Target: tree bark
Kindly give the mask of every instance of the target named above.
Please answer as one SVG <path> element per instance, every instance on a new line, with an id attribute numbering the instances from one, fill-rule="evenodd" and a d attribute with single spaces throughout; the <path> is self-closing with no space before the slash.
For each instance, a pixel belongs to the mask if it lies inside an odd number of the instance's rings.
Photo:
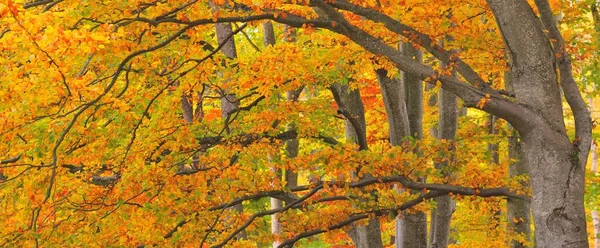
<path id="1" fill-rule="evenodd" d="M 507 218 L 508 226 L 511 231 L 523 236 L 527 240 L 529 240 L 531 231 L 530 228 L 530 204 L 528 200 L 512 198 L 508 198 L 507 201 Z M 509 158 L 516 160 L 509 165 L 509 173 L 510 177 L 519 176 L 527 174 L 528 172 L 527 164 L 522 160 L 521 147 L 517 133 L 513 130 L 513 135 L 509 137 L 508 144 L 508 148 Z M 526 247 L 525 244 L 515 240 L 511 240 L 510 245 L 513 248 L 522 248 Z M 524 184 L 523 187 L 529 187 L 529 184 Z"/>
<path id="2" fill-rule="evenodd" d="M 384 69 L 378 69 L 376 73 L 378 81 L 381 87 L 388 120 L 390 140 L 390 144 L 394 146 L 401 145 L 403 139 L 408 136 L 412 135 L 415 139 L 419 139 L 423 137 L 422 122 L 422 100 L 423 102 L 422 92 L 423 88 L 421 80 L 410 73 L 402 72 L 400 80 L 396 80 L 389 77 Z M 427 247 L 427 219 L 425 213 L 419 212 L 412 214 L 401 213 L 396 219 L 395 243 L 396 247 Z M 398 50 L 416 60 L 421 61 L 421 54 L 413 48 L 410 44 L 402 43 Z"/>
<path id="3" fill-rule="evenodd" d="M 366 149 L 366 122 L 363 103 L 358 89 L 352 90 L 349 89 L 348 85 L 333 84 L 332 88 L 332 92 L 341 112 L 348 111 L 345 115 L 349 115 L 345 121 L 345 132 L 348 142 L 359 144 L 360 149 Z M 355 226 L 351 228 L 347 232 L 356 247 L 361 248 L 378 248 L 383 247 L 381 236 L 380 223 L 377 218 L 369 218 L 367 226 Z M 349 119 L 354 117 L 354 120 Z M 369 175 L 364 176 L 369 178 Z"/>
<path id="4" fill-rule="evenodd" d="M 266 21 L 262 23 L 263 29 L 264 43 L 265 47 L 271 46 L 275 44 L 275 36 L 273 27 L 271 21 Z M 271 217 L 271 232 L 274 236 L 282 233 L 282 226 L 278 219 L 278 214 L 272 214 Z M 278 209 L 284 206 L 281 200 L 272 197 L 270 201 L 271 205 L 271 209 Z M 271 170 L 274 171 L 280 181 L 282 178 L 282 170 L 274 167 L 272 167 Z M 278 240 L 274 240 L 272 244 L 272 248 L 276 248 L 282 243 Z"/>
<path id="5" fill-rule="evenodd" d="M 555 57 L 549 41 L 545 36 L 540 22 L 526 1 L 487 0 L 495 16 L 509 52 L 512 67 L 511 80 L 513 84 L 517 103 L 532 109 L 542 117 L 542 121 L 530 129 L 520 129 L 521 145 L 525 161 L 530 167 L 530 176 L 533 193 L 532 206 L 535 225 L 535 241 L 537 247 L 588 247 L 585 214 L 583 203 L 584 189 L 584 172 L 589 146 L 590 130 L 585 130 L 589 116 L 586 109 L 581 111 L 577 97 L 581 97 L 578 90 L 573 91 L 571 82 L 566 82 L 564 77 L 571 76 L 561 70 L 561 85 L 575 115 L 577 139 L 574 143 L 570 142 L 566 134 L 555 66 Z M 548 27 L 555 27 L 553 23 L 543 22 Z M 540 8 L 544 20 L 544 8 Z"/>
<path id="6" fill-rule="evenodd" d="M 507 220 L 509 231 L 514 232 L 524 237 L 526 241 L 531 241 L 531 232 L 530 228 L 531 222 L 530 218 L 531 210 L 530 201 L 525 199 L 517 199 L 509 198 L 507 201 Z M 513 134 L 508 139 L 508 155 L 510 160 L 515 161 L 510 163 L 509 168 L 509 176 L 512 177 L 525 175 L 529 175 L 529 169 L 523 157 L 521 150 L 521 146 L 517 132 L 512 127 L 508 127 Z M 504 77 L 505 86 L 506 90 L 510 92 L 514 91 L 511 79 L 511 72 L 510 69 L 505 72 Z M 526 248 L 525 244 L 516 240 L 510 240 L 510 247 L 515 248 Z M 530 188 L 529 183 L 523 183 L 523 188 Z"/>
<path id="7" fill-rule="evenodd" d="M 235 59 L 237 55 L 235 43 L 233 37 L 229 39 L 227 38 L 231 36 L 232 32 L 231 23 L 217 23 L 215 25 L 217 37 L 218 44 L 222 44 L 225 43 L 221 50 L 229 59 Z M 221 101 L 221 110 L 223 118 L 227 119 L 228 115 L 238 108 L 237 100 L 235 94 L 228 93 L 226 88 L 222 93 Z M 243 204 L 237 204 L 231 208 L 240 213 L 244 212 L 243 211 Z M 247 239 L 247 235 L 245 229 L 235 236 L 239 239 Z M 227 134 L 231 132 L 230 128 L 226 127 Z"/>
<path id="8" fill-rule="evenodd" d="M 387 71 L 379 68 L 376 72 L 377 78 L 382 90 L 382 93 L 387 115 L 389 130 L 390 144 L 394 146 L 401 145 L 403 138 L 410 135 L 410 127 L 407 110 L 403 82 L 389 77 Z M 395 247 L 426 247 L 427 243 L 426 224 L 426 219 L 423 213 L 418 213 L 414 214 L 401 214 L 396 218 Z M 425 228 L 422 227 L 425 223 Z M 417 82 L 410 82 L 415 84 Z"/>
<path id="9" fill-rule="evenodd" d="M 447 195 L 434 198 L 437 206 L 432 212 L 434 222 L 432 222 L 432 234 L 431 247 L 447 247 L 449 243 L 451 217 L 455 209 L 455 204 L 451 197 Z M 442 89 L 440 91 L 439 112 L 438 135 L 439 139 L 454 141 L 457 128 L 457 99 L 454 94 Z M 449 154 L 450 158 L 446 162 L 436 163 L 435 168 L 441 171 L 443 176 L 451 176 L 446 169 L 450 161 L 453 161 L 453 155 Z"/>

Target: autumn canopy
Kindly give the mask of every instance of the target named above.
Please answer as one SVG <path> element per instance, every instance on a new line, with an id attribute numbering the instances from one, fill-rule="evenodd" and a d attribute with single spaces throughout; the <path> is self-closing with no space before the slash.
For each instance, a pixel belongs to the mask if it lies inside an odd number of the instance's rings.
<path id="1" fill-rule="evenodd" d="M 596 0 L 274 0 L 124 0 L 120 1 L 2 0 L 0 8 L 0 247 L 369 247 L 588 247 L 599 243 L 597 165 L 593 131 L 594 101 L 597 95 L 600 22 Z"/>

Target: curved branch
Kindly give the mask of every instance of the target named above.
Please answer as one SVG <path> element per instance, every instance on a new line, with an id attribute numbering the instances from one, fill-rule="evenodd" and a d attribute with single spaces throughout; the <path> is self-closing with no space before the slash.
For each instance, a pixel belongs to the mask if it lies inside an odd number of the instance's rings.
<path id="1" fill-rule="evenodd" d="M 445 64 L 454 64 L 455 68 L 454 69 L 459 73 L 472 85 L 486 93 L 493 95 L 499 96 L 496 90 L 492 89 L 478 74 L 475 70 L 454 54 L 444 49 L 439 43 L 434 41 L 427 35 L 418 31 L 415 29 L 398 21 L 387 15 L 375 10 L 350 3 L 345 0 L 337 0 L 327 4 L 336 8 L 354 13 L 362 16 L 372 21 L 382 23 L 387 29 L 408 39 L 413 43 L 420 45 L 430 53 Z"/>
<path id="2" fill-rule="evenodd" d="M 527 132 L 532 128 L 534 123 L 543 121 L 539 115 L 525 107 L 512 102 L 497 94 L 491 94 L 476 88 L 476 87 L 466 84 L 454 76 L 439 76 L 437 72 L 430 67 L 414 60 L 369 34 L 363 30 L 349 23 L 343 16 L 331 6 L 320 0 L 316 0 L 311 2 L 326 13 L 330 19 L 338 23 L 336 26 L 330 25 L 323 27 L 334 32 L 344 35 L 373 54 L 386 57 L 394 63 L 396 67 L 405 72 L 410 73 L 427 82 L 433 84 L 437 81 L 441 82 L 442 88 L 451 92 L 459 97 L 464 101 L 466 106 L 480 109 L 504 119 L 511 123 L 517 130 Z M 490 98 L 484 105 L 478 104 L 482 98 Z"/>
<path id="3" fill-rule="evenodd" d="M 535 0 L 535 3 L 540 13 L 543 25 L 549 30 L 550 41 L 553 43 L 554 53 L 557 59 L 560 79 L 560 85 L 563 90 L 565 98 L 574 114 L 576 133 L 576 138 L 580 154 L 579 158 L 582 165 L 587 164 L 587 158 L 592 139 L 592 122 L 588 108 L 574 79 L 572 72 L 572 66 L 569 54 L 567 53 L 564 40 L 557 26 L 549 4 L 547 0 Z"/>
<path id="4" fill-rule="evenodd" d="M 323 188 L 323 185 L 319 185 L 302 197 L 289 204 L 284 207 L 256 213 L 249 218 L 243 225 L 239 227 L 233 232 L 228 235 L 224 240 L 217 244 L 210 247 L 221 247 L 227 244 L 231 240 L 240 232 L 246 229 L 256 218 L 286 211 L 299 204 L 303 202 L 307 199 L 315 194 L 321 189 Z"/>

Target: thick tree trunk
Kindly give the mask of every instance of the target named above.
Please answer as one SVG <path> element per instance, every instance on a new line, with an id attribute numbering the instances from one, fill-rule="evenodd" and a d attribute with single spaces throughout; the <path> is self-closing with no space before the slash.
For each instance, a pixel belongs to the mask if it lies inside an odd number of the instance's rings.
<path id="1" fill-rule="evenodd" d="M 360 149 L 366 149 L 366 124 L 364 107 L 359 90 L 350 90 L 348 85 L 333 84 L 332 88 L 332 92 L 337 103 L 340 108 L 340 111 L 347 111 L 346 115 L 345 126 L 346 139 L 350 142 L 359 144 Z M 381 236 L 380 224 L 378 218 L 371 218 L 366 226 L 356 226 L 347 231 L 355 246 L 359 248 L 378 248 L 383 247 Z M 350 120 L 349 118 L 354 118 L 354 120 Z M 364 176 L 368 177 L 369 175 Z"/>
<path id="2" fill-rule="evenodd" d="M 526 106 L 539 114 L 541 118 L 531 129 L 515 126 L 520 132 L 522 149 L 525 161 L 530 167 L 530 175 L 533 194 L 532 205 L 535 228 L 535 241 L 537 247 L 588 247 L 585 214 L 583 202 L 584 190 L 584 171 L 589 147 L 588 118 L 587 109 L 581 109 L 579 98 L 581 97 L 573 82 L 567 81 L 570 74 L 561 67 L 561 85 L 569 104 L 575 113 L 577 140 L 572 143 L 566 135 L 555 65 L 555 57 L 549 42 L 544 33 L 540 21 L 526 1 L 510 0 L 487 0 L 496 17 L 510 55 L 512 70 L 512 82 L 514 86 L 517 103 Z M 549 9 L 541 9 L 542 17 L 547 16 Z M 536 1 L 539 7 L 544 5 L 548 1 Z M 556 24 L 552 22 L 544 22 L 549 28 Z M 558 30 L 551 29 L 551 34 Z"/>

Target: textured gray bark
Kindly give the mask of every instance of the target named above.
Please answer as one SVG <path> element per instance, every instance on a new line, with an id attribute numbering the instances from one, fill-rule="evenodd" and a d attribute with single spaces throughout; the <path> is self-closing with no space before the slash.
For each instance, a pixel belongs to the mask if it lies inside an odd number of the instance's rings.
<path id="1" fill-rule="evenodd" d="M 525 130 L 520 129 L 523 158 L 530 167 L 531 186 L 533 191 L 532 206 L 535 228 L 535 242 L 537 247 L 588 247 L 585 213 L 583 204 L 584 182 L 584 171 L 589 145 L 589 130 L 585 130 L 588 124 L 589 114 L 586 109 L 582 110 L 578 101 L 581 96 L 575 86 L 563 77 L 570 77 L 570 71 L 564 72 L 561 68 L 561 85 L 568 101 L 575 115 L 578 141 L 571 143 L 566 135 L 556 71 L 554 52 L 543 32 L 541 24 L 526 1 L 487 0 L 496 17 L 510 55 L 512 69 L 511 78 L 515 91 L 517 103 L 534 110 L 543 118 L 543 123 L 539 123 L 533 128 Z M 536 1 L 544 19 L 543 1 Z M 556 24 L 552 23 L 543 22 L 548 28 Z"/>
<path id="2" fill-rule="evenodd" d="M 410 135 L 410 130 L 408 116 L 408 112 L 406 107 L 405 94 L 403 86 L 400 80 L 389 78 L 386 69 L 377 69 L 376 74 L 377 78 L 382 90 L 383 99 L 386 110 L 389 128 L 390 144 L 395 146 L 401 144 L 403 138 Z"/>
<path id="3" fill-rule="evenodd" d="M 298 139 L 292 139 L 286 141 L 286 152 L 289 157 L 296 157 L 298 153 Z M 294 171 L 290 170 L 285 170 L 286 187 L 293 187 L 298 185 L 298 173 Z M 283 40 L 287 42 L 296 42 L 296 29 L 286 25 L 284 31 Z M 286 99 L 289 101 L 297 101 L 299 97 L 303 90 L 303 86 L 299 89 L 294 90 L 286 92 Z M 287 128 L 288 131 L 295 130 L 295 126 L 291 123 Z"/>
<path id="4" fill-rule="evenodd" d="M 405 90 L 407 114 L 409 123 L 409 134 L 416 139 L 422 139 L 423 135 L 423 83 L 420 79 L 409 73 L 402 73 L 403 86 Z M 413 56 L 416 61 L 422 61 L 422 52 L 417 50 L 409 43 L 402 43 L 401 49 L 403 53 Z"/>
<path id="5" fill-rule="evenodd" d="M 435 230 L 436 224 L 435 226 L 437 214 L 434 208 L 430 213 L 430 219 L 429 240 L 429 245 L 431 248 L 431 243 L 433 243 L 435 232 L 436 234 Z M 429 107 L 435 107 L 438 103 L 438 99 L 439 95 L 437 94 L 431 94 L 427 100 L 427 103 Z M 438 128 L 434 125 L 432 125 L 428 131 L 429 131 L 430 136 L 434 138 L 438 138 L 438 131 L 437 133 Z M 435 85 L 431 84 L 427 84 L 425 88 L 425 90 L 430 92 L 435 89 Z"/>
<path id="6" fill-rule="evenodd" d="M 421 80 L 410 73 L 402 72 L 400 80 L 389 78 L 385 70 L 379 68 L 376 72 L 378 81 L 381 87 L 388 120 L 390 140 L 391 145 L 401 145 L 402 139 L 408 136 L 412 136 L 417 139 L 421 139 L 423 134 L 422 125 L 422 100 L 422 92 L 423 88 Z M 396 247 L 427 247 L 427 219 L 425 213 L 419 212 L 412 214 L 401 214 L 396 218 L 395 223 L 396 230 L 394 243 Z M 421 61 L 421 54 L 413 48 L 410 44 L 402 43 L 399 50 L 404 54 L 418 61 Z"/>
<path id="7" fill-rule="evenodd" d="M 263 42 L 265 47 L 275 45 L 275 33 L 271 21 L 266 21 L 262 23 L 263 31 Z"/>
<path id="8" fill-rule="evenodd" d="M 434 198 L 437 206 L 432 212 L 431 234 L 432 233 L 431 247 L 447 247 L 449 243 L 451 217 L 455 209 L 455 204 L 451 198 L 452 197 L 446 195 Z M 440 92 L 439 111 L 438 134 L 439 139 L 454 140 L 457 128 L 457 97 L 452 93 L 442 89 Z M 447 161 L 446 162 L 436 163 L 435 166 L 437 169 L 442 171 L 442 175 L 446 176 L 450 176 L 448 172 L 445 168 L 449 165 Z M 449 154 L 450 158 L 448 161 L 452 161 L 452 155 Z"/>
<path id="9" fill-rule="evenodd" d="M 366 149 L 366 123 L 363 103 L 360 94 L 360 90 L 350 90 L 347 85 L 334 84 L 332 87 L 332 92 L 341 112 L 348 111 L 342 114 L 349 115 L 345 121 L 345 129 L 346 139 L 350 142 L 357 143 L 362 149 Z M 355 226 L 349 229 L 347 232 L 356 247 L 361 248 L 376 248 L 383 247 L 381 236 L 380 224 L 377 218 L 369 219 L 367 226 Z M 350 120 L 350 118 L 354 118 L 354 120 Z"/>
<path id="10" fill-rule="evenodd" d="M 299 142 L 297 138 L 293 139 L 290 139 L 285 142 L 286 154 L 288 157 L 293 158 L 297 157 L 299 150 Z M 294 171 L 290 170 L 286 170 L 285 173 L 286 187 L 294 187 L 298 185 L 298 173 Z M 303 89 L 299 89 L 294 91 L 288 91 L 286 100 L 290 101 L 297 101 Z M 287 131 L 292 131 L 296 130 L 295 124 L 291 123 L 286 127 Z"/>
<path id="11" fill-rule="evenodd" d="M 494 164 L 499 164 L 499 156 L 498 147 L 499 149 L 498 143 L 494 142 L 488 142 L 488 152 L 489 152 L 491 156 L 491 160 L 490 162 Z M 488 119 L 487 123 L 488 127 L 488 134 L 491 136 L 498 134 L 498 132 L 496 129 L 496 122 L 498 119 L 496 116 L 492 115 L 488 115 Z"/>
<path id="12" fill-rule="evenodd" d="M 391 145 L 401 145 L 402 139 L 410 135 L 410 130 L 404 90 L 402 82 L 388 77 L 386 69 L 378 69 L 376 73 L 378 81 L 381 87 L 388 120 L 389 132 L 390 141 Z M 423 213 L 415 214 L 401 214 L 396 218 L 395 247 L 426 247 L 427 242 L 426 225 L 426 219 Z"/>
<path id="13" fill-rule="evenodd" d="M 530 218 L 531 212 L 530 201 L 525 199 L 509 199 L 507 201 L 507 221 L 509 230 L 522 235 L 529 241 L 531 237 L 531 232 L 530 228 L 531 222 Z M 514 161 L 509 166 L 509 176 L 511 177 L 529 174 L 529 170 L 521 151 L 521 147 L 518 135 L 518 133 L 510 127 L 512 134 L 508 139 L 508 158 Z M 505 72 L 505 86 L 508 92 L 514 91 L 510 74 L 510 70 Z M 519 241 L 513 240 L 509 243 L 512 248 L 522 248 L 527 247 Z M 523 187 L 530 187 L 530 184 L 523 184 Z"/>
<path id="14" fill-rule="evenodd" d="M 498 142 L 490 141 L 488 144 L 487 150 L 491 157 L 490 160 L 490 164 L 494 165 L 498 165 L 500 162 L 499 151 L 499 147 Z M 488 119 L 486 124 L 488 128 L 488 135 L 490 135 L 491 140 L 498 132 L 496 129 L 496 123 L 498 119 L 495 115 L 488 115 Z M 500 224 L 505 217 L 500 207 L 501 201 L 499 201 L 494 203 L 497 205 L 497 209 L 494 213 L 492 217 L 496 228 L 498 228 Z"/>

